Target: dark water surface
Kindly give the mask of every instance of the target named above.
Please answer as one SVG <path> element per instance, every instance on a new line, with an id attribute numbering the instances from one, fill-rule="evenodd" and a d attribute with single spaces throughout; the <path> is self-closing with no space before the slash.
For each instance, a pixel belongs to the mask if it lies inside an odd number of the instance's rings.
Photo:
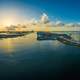
<path id="1" fill-rule="evenodd" d="M 66 45 L 57 41 L 37 41 L 36 38 L 37 37 L 35 33 L 31 33 L 31 34 L 21 37 L 10 39 L 4 39 L 0 40 L 0 80 L 6 79 L 7 80 L 39 80 L 70 80 L 74 79 L 77 80 L 79 79 L 76 79 L 80 77 L 80 48 L 74 46 Z M 80 41 L 80 36 L 78 32 L 74 32 L 73 35 L 72 35 L 75 40 Z"/>

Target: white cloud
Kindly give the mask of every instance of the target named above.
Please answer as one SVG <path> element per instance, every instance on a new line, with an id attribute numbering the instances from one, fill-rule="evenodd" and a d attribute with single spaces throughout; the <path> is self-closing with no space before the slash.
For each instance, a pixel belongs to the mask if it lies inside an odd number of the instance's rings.
<path id="1" fill-rule="evenodd" d="M 41 17 L 40 22 L 45 24 L 48 23 L 49 23 L 49 19 L 47 15 L 44 13 L 43 14 Z"/>
<path id="2" fill-rule="evenodd" d="M 38 23 L 38 21 L 34 18 L 30 21 L 31 22 L 29 23 L 34 25 Z"/>
<path id="3" fill-rule="evenodd" d="M 45 26 L 44 27 L 48 26 L 51 27 L 57 27 L 55 26 L 62 27 L 60 26 L 67 27 L 73 27 L 77 26 L 80 27 L 80 23 L 74 24 L 76 23 L 65 23 L 59 20 L 55 21 L 50 21 L 49 18 L 46 13 L 43 13 L 41 17 L 40 16 L 40 20 L 38 20 L 34 18 L 30 19 L 32 20 L 27 20 L 25 24 L 29 24 L 29 27 L 34 25 L 34 26 L 38 24 L 41 26 L 44 24 Z"/>
<path id="4" fill-rule="evenodd" d="M 77 25 L 73 23 L 68 23 L 65 25 L 70 27 L 71 25 L 71 27 Z"/>
<path id="5" fill-rule="evenodd" d="M 60 21 L 55 21 L 57 22 L 54 24 L 58 25 L 63 23 Z"/>
<path id="6" fill-rule="evenodd" d="M 61 21 L 56 21 L 55 24 L 57 26 L 64 26 L 65 24 Z"/>

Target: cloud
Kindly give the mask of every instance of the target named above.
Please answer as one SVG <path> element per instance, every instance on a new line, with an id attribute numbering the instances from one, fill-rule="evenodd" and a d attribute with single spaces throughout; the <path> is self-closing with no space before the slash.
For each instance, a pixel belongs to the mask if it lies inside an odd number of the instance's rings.
<path id="1" fill-rule="evenodd" d="M 77 25 L 73 23 L 68 23 L 65 25 L 71 27 L 69 26 L 74 27 Z"/>
<path id="2" fill-rule="evenodd" d="M 34 17 L 32 20 L 31 18 L 30 24 L 36 25 L 38 22 Z"/>
<path id="3" fill-rule="evenodd" d="M 64 26 L 65 24 L 61 21 L 56 21 L 54 24 L 57 26 Z"/>
<path id="4" fill-rule="evenodd" d="M 43 13 L 43 15 L 41 17 L 40 22 L 44 24 L 49 23 L 49 19 L 47 15 L 48 14 Z"/>
<path id="5" fill-rule="evenodd" d="M 28 27 L 33 26 L 34 26 L 38 24 L 41 26 L 39 27 L 43 26 L 43 23 L 45 28 L 46 26 L 53 27 L 80 27 L 80 23 L 64 23 L 64 22 L 59 20 L 55 21 L 56 20 L 50 21 L 48 15 L 45 13 L 43 13 L 39 20 L 38 20 L 34 18 L 30 19 L 32 20 L 27 20 L 25 24 L 28 24 L 30 26 Z"/>

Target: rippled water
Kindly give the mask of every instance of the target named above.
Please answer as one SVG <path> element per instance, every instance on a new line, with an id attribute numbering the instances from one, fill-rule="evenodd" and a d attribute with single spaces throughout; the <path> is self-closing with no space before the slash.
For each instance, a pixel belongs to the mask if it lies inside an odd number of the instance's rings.
<path id="1" fill-rule="evenodd" d="M 55 79 L 56 80 L 65 79 L 65 80 L 69 78 L 69 77 L 74 78 L 72 77 L 77 76 L 78 78 L 80 71 L 80 48 L 74 46 L 66 45 L 56 40 L 54 41 L 38 41 L 36 40 L 37 36 L 36 33 L 31 33 L 31 34 L 21 37 L 15 38 L 1 39 L 0 42 L 0 77 L 3 78 L 10 78 L 14 80 L 16 78 L 17 80 L 20 79 L 25 79 L 25 78 L 29 80 L 51 80 Z M 73 38 L 78 41 L 80 41 L 80 32 L 68 32 L 71 33 Z"/>

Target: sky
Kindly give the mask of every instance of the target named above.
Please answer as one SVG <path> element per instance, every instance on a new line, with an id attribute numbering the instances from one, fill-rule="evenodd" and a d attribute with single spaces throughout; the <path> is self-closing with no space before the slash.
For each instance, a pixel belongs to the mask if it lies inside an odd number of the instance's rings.
<path id="1" fill-rule="evenodd" d="M 75 22 L 73 23 L 78 22 L 80 22 L 80 0 L 0 0 L 0 24 L 10 25 L 13 24 L 23 23 L 33 18 L 39 19 L 43 12 L 44 13 L 45 13 L 49 16 L 50 20 L 54 21 L 55 20 L 60 20 L 64 22 Z"/>

